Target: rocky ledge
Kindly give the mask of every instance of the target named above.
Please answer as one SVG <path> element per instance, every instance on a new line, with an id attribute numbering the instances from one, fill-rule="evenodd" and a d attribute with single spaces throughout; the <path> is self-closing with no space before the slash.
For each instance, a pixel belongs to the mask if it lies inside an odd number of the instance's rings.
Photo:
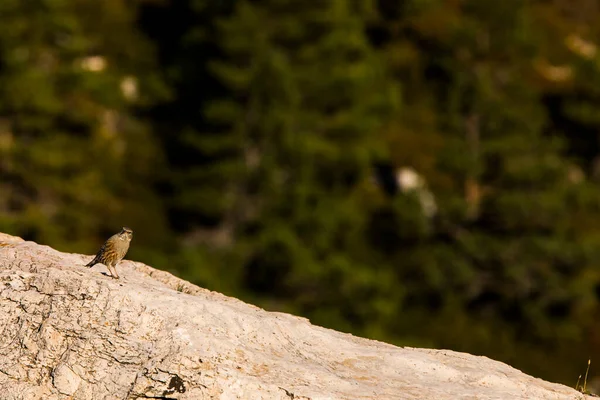
<path id="1" fill-rule="evenodd" d="M 0 233 L 0 399 L 166 399 L 517 399 L 584 399 L 583 395 L 568 387 L 529 376 L 507 365 L 487 358 L 445 350 L 402 348 L 311 325 L 308 320 L 290 315 L 267 311 L 226 296 L 197 287 L 170 274 L 136 262 L 124 261 L 119 266 L 120 281 L 101 274 L 106 270 L 101 264 L 91 269 L 82 267 L 91 257 L 66 253 Z"/>

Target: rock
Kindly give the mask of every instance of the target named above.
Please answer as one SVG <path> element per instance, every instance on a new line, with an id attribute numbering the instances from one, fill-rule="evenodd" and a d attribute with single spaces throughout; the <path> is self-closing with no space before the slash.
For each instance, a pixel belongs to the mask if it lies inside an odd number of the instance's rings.
<path id="1" fill-rule="evenodd" d="M 306 319 L 280 313 L 269 312 L 226 296 L 206 290 L 140 263 L 125 261 L 119 265 L 120 281 L 101 274 L 107 270 L 101 264 L 91 269 L 84 266 L 92 257 L 62 252 L 0 233 L 0 377 L 0 399 L 87 399 L 127 399 L 150 398 L 173 399 L 506 399 L 584 399 L 583 395 L 570 388 L 531 377 L 505 364 L 481 357 L 445 350 L 402 348 L 311 325 Z"/>
<path id="2" fill-rule="evenodd" d="M 52 384 L 57 391 L 62 394 L 69 395 L 73 395 L 77 390 L 81 382 L 81 377 L 67 366 L 67 364 L 62 363 L 53 369 L 52 376 Z"/>

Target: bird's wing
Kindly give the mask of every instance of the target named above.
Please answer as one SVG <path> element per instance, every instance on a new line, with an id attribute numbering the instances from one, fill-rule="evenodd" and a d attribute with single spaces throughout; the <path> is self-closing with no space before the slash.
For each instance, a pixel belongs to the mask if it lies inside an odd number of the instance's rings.
<path id="1" fill-rule="evenodd" d="M 108 241 L 102 245 L 100 249 L 95 256 L 93 260 L 89 262 L 86 266 L 90 267 L 96 264 L 101 262 L 101 260 L 102 256 L 105 251 L 107 244 Z"/>

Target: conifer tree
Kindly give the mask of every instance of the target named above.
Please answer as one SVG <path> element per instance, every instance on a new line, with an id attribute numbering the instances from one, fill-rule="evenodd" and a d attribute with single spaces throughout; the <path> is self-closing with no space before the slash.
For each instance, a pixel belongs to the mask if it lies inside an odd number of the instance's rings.
<path id="1" fill-rule="evenodd" d="M 228 96 L 211 104 L 205 111 L 214 124 L 222 127 L 218 134 L 237 144 L 238 172 L 229 179 L 231 215 L 236 224 L 237 252 L 242 255 L 239 272 L 243 288 L 255 295 L 278 302 L 279 307 L 291 307 L 324 320 L 335 314 L 337 308 L 352 314 L 350 305 L 356 292 L 364 292 L 365 310 L 376 302 L 379 271 L 366 261 L 362 244 L 367 211 L 363 208 L 361 188 L 369 178 L 372 160 L 381 150 L 379 137 L 382 123 L 396 104 L 394 87 L 386 85 L 385 70 L 369 46 L 364 34 L 364 16 L 369 10 L 344 0 L 332 0 L 313 4 L 291 1 L 239 2 L 232 16 L 219 23 L 222 57 L 211 65 L 211 69 L 227 91 Z M 349 328 L 348 316 L 333 317 L 345 328 Z M 327 293 L 332 284 L 340 291 L 335 297 Z M 296 305 L 289 301 L 298 298 Z"/>
<path id="2" fill-rule="evenodd" d="M 0 158 L 0 229 L 67 250 L 92 251 L 97 240 L 126 224 L 138 229 L 141 238 L 158 241 L 153 232 L 160 232 L 162 218 L 160 204 L 150 189 L 152 171 L 160 162 L 160 152 L 155 146 L 149 131 L 136 115 L 136 109 L 151 101 L 157 90 L 148 88 L 148 83 L 158 88 L 153 77 L 151 48 L 134 28 L 135 9 L 125 1 L 89 3 L 74 1 L 43 0 L 26 2 L 8 0 L 0 3 L 0 150 L 2 154 Z M 143 229 L 152 219 L 154 229 Z"/>
<path id="3" fill-rule="evenodd" d="M 394 321 L 389 331 L 429 338 L 438 346 L 493 355 L 533 372 L 561 379 L 554 367 L 547 368 L 545 346 L 551 345 L 563 360 L 571 356 L 590 321 L 582 315 L 593 310 L 594 287 L 599 283 L 592 266 L 596 256 L 597 231 L 581 220 L 598 221 L 598 208 L 591 199 L 598 197 L 598 189 L 588 181 L 577 163 L 569 158 L 564 139 L 547 134 L 550 121 L 543 102 L 544 94 L 535 80 L 540 57 L 546 57 L 540 39 L 544 32 L 535 21 L 535 9 L 522 2 L 508 1 L 490 8 L 486 2 L 469 1 L 458 4 L 412 1 L 399 6 L 383 1 L 380 6 L 386 6 L 372 39 L 394 68 L 394 73 L 404 86 L 408 109 L 415 109 L 388 138 L 392 146 L 399 140 L 415 148 L 414 141 L 436 144 L 408 160 L 429 167 L 427 176 L 439 201 L 441 223 L 430 236 L 388 257 L 394 257 L 408 291 L 399 312 L 407 312 L 407 318 Z M 426 126 L 429 137 L 403 135 L 422 122 L 418 115 L 434 116 Z M 396 220 L 402 220 L 405 211 L 396 208 Z M 392 159 L 407 160 L 401 156 L 392 154 Z M 426 160 L 435 157 L 434 167 Z M 582 284 L 584 275 L 590 280 Z"/>

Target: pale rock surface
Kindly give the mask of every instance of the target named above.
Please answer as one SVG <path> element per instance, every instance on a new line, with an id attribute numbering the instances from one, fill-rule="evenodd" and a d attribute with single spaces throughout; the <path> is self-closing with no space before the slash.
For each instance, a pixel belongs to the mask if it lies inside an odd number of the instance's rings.
<path id="1" fill-rule="evenodd" d="M 136 262 L 124 261 L 119 266 L 120 281 L 101 274 L 107 270 L 101 265 L 88 269 L 83 266 L 92 256 L 61 253 L 50 248 L 0 233 L 0 400 L 75 399 L 95 400 L 151 398 L 170 399 L 483 399 L 584 399 L 583 395 L 570 388 L 531 377 L 505 364 L 483 357 L 443 350 L 402 348 L 314 326 L 305 319 L 285 314 L 269 312 L 226 296 L 194 286 L 167 273 Z"/>

